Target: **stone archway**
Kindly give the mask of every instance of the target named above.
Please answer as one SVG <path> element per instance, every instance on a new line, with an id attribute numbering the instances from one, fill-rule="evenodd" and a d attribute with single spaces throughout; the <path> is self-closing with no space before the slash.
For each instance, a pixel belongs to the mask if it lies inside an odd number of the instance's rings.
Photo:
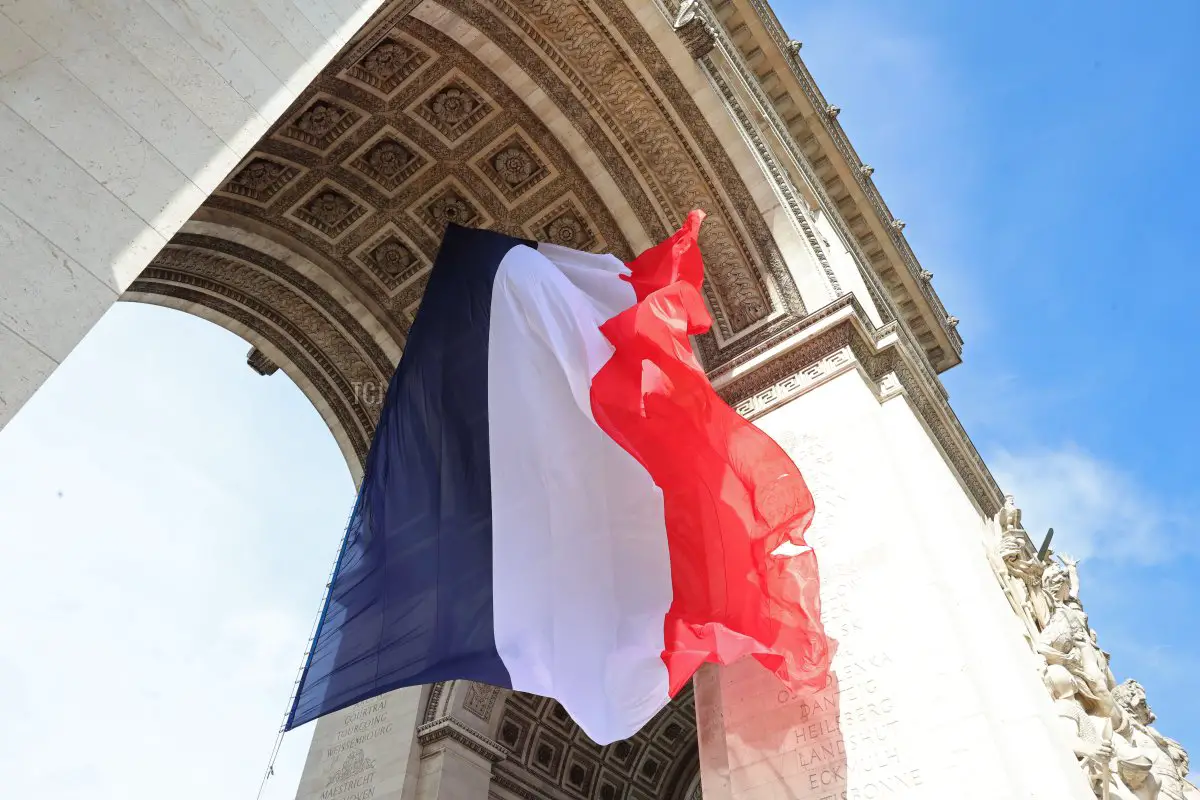
<path id="1" fill-rule="evenodd" d="M 211 196 L 190 223 L 153 262 L 124 299 L 168 304 L 197 303 L 224 317 L 233 273 L 245 269 L 282 273 L 262 263 L 278 258 L 247 238 L 273 241 L 324 276 L 327 295 L 350 294 L 362 307 L 359 321 L 373 334 L 382 331 L 399 346 L 415 311 L 446 219 L 628 257 L 671 231 L 691 207 L 705 207 L 710 214 L 702 239 L 712 269 L 708 295 L 717 324 L 703 345 L 705 359 L 715 367 L 799 320 L 805 305 L 744 180 L 698 104 L 623 2 L 397 1 L 387 4 L 306 90 Z M 358 381 L 381 365 L 361 351 L 362 365 L 332 361 L 327 400 L 356 446 L 369 430 L 369 411 L 348 405 L 340 383 Z M 289 311 L 257 296 L 268 308 L 242 306 L 241 323 L 254 330 L 279 327 L 267 318 Z M 270 283 L 294 293 L 295 280 Z M 286 335 L 291 350 L 300 344 L 293 333 Z M 220 276 L 222 289 L 206 283 Z"/>
<path id="2" fill-rule="evenodd" d="M 448 768 L 446 764 L 437 762 L 436 747 L 448 740 L 486 755 L 493 764 L 488 790 L 491 796 L 507 800 L 697 800 L 700 796 L 693 684 L 686 685 L 672 702 L 632 738 L 603 746 L 595 744 L 579 729 L 559 703 L 549 699 L 465 681 L 451 681 L 433 685 L 426 696 L 418 737 L 435 764 L 429 771 Z"/>
<path id="3" fill-rule="evenodd" d="M 857 366 L 880 403 L 906 391 L 982 509 L 995 504 L 995 489 L 946 403 L 935 373 L 956 364 L 962 343 L 892 219 L 812 81 L 757 0 L 639 3 L 632 0 L 389 0 L 272 125 L 121 298 L 169 306 L 212 320 L 252 342 L 251 365 L 266 373 L 275 364 L 297 383 L 322 414 L 358 479 L 392 369 L 401 355 L 445 223 L 452 221 L 628 258 L 670 233 L 693 207 L 709 212 L 700 240 L 707 266 L 706 297 L 715 325 L 696 348 L 721 391 L 753 418 Z M 368 782 L 374 800 L 483 797 L 568 800 L 695 800 L 699 795 L 695 713 L 690 686 L 634 739 L 601 748 L 588 741 L 553 701 L 458 682 L 402 690 L 318 722 L 299 797 L 364 798 Z"/>
<path id="4" fill-rule="evenodd" d="M 254 346 L 250 365 L 265 373 L 277 366 L 301 387 L 325 420 L 359 479 L 387 381 L 402 352 L 445 222 L 454 221 L 627 258 L 668 234 L 694 206 L 709 211 L 702 242 L 710 268 L 707 298 L 717 324 L 701 345 L 707 364 L 717 369 L 797 324 L 806 306 L 754 196 L 729 150 L 744 145 L 735 130 L 710 127 L 712 113 L 727 114 L 714 92 L 693 96 L 643 25 L 622 1 L 550 2 L 543 0 L 396 0 L 385 5 L 267 132 L 126 291 L 122 300 L 164 305 L 201 316 L 239 334 Z M 555 702 L 453 681 L 424 689 L 429 703 L 416 732 L 417 759 L 433 758 L 453 735 L 474 731 L 473 751 L 493 753 L 490 792 L 504 798 L 555 797 L 564 800 L 688 800 L 699 791 L 695 717 L 690 686 L 636 737 L 602 748 L 589 741 Z M 675 59 L 694 59 L 681 41 L 669 40 Z"/>

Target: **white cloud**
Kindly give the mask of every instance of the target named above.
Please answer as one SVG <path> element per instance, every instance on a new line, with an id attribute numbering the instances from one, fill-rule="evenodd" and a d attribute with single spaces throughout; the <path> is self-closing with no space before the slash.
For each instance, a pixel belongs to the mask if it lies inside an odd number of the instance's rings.
<path id="1" fill-rule="evenodd" d="M 164 309 L 122 305 L 110 312 L 25 409 L 0 434 L 0 560 L 7 568 L 0 590 L 0 702 L 7 720 L 0 728 L 0 766 L 5 796 L 100 800 L 205 800 L 256 795 L 353 497 L 353 488 L 343 459 L 316 411 L 282 374 L 262 379 L 245 366 L 246 343 L 206 322 Z M 294 798 L 312 726 L 289 735 L 265 800 Z"/>
<path id="2" fill-rule="evenodd" d="M 1017 505 L 1022 508 L 1024 526 L 1038 543 L 1048 527 L 1055 528 L 1054 549 L 1079 558 L 1102 559 L 1150 564 L 1166 560 L 1184 543 L 1177 534 L 1178 519 L 1130 475 L 1074 446 L 1018 453 L 999 450 L 989 457 L 990 469 L 1005 492 L 1013 494 Z"/>

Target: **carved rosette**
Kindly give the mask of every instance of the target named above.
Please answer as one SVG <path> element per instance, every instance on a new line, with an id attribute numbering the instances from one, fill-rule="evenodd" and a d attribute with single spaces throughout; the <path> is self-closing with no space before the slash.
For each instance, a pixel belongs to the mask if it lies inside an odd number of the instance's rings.
<path id="1" fill-rule="evenodd" d="M 337 238 L 367 212 L 364 207 L 336 189 L 330 187 L 320 191 L 298 207 L 294 213 L 297 218 L 330 239 Z"/>
<path id="2" fill-rule="evenodd" d="M 394 137 L 386 135 L 371 145 L 369 149 L 353 161 L 353 167 L 372 180 L 389 193 L 393 193 L 402 186 L 426 164 L 425 159 L 406 143 Z"/>
<path id="3" fill-rule="evenodd" d="M 493 105 L 471 86 L 459 79 L 450 79 L 416 107 L 416 115 L 452 144 L 460 140 L 495 110 Z"/>
<path id="4" fill-rule="evenodd" d="M 326 151 L 362 117 L 359 113 L 346 106 L 332 100 L 321 98 L 313 101 L 279 132 L 283 137 L 304 144 L 321 151 Z"/>
<path id="5" fill-rule="evenodd" d="M 385 95 L 391 95 L 412 75 L 430 59 L 429 55 L 421 49 L 399 37 L 388 37 L 376 45 L 348 70 L 350 76 L 374 88 Z"/>
<path id="6" fill-rule="evenodd" d="M 299 170 L 287 164 L 265 157 L 255 157 L 221 187 L 223 191 L 244 197 L 259 203 L 268 203 L 299 174 Z"/>

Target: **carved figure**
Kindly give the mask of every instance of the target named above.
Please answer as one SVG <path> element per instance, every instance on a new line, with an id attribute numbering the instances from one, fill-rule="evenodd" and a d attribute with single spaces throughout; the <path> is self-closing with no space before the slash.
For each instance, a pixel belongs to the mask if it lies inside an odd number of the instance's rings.
<path id="1" fill-rule="evenodd" d="M 1050 603 L 1051 614 L 1037 642 L 1037 649 L 1050 665 L 1062 665 L 1080 682 L 1079 693 L 1084 706 L 1090 712 L 1102 717 L 1108 717 L 1113 713 L 1114 705 L 1111 691 L 1116 686 L 1105 657 L 1093 639 L 1087 617 L 1078 599 L 1078 577 L 1075 560 L 1063 557 L 1064 568 L 1053 564 L 1045 570 L 1042 579 L 1043 589 Z"/>
<path id="2" fill-rule="evenodd" d="M 1052 663 L 1046 670 L 1044 679 L 1053 699 L 1055 709 L 1061 722 L 1061 726 L 1094 791 L 1099 796 L 1105 782 L 1109 780 L 1110 764 L 1114 752 L 1112 743 L 1104 737 L 1105 726 L 1086 712 L 1078 701 L 1080 682 L 1066 667 Z"/>
<path id="3" fill-rule="evenodd" d="M 1021 519 L 1022 513 L 1020 509 L 1015 506 L 1014 495 L 1005 495 L 1004 504 L 999 513 L 998 519 L 1002 532 L 1006 533 L 1011 530 L 1023 530 L 1021 527 Z"/>
<path id="4" fill-rule="evenodd" d="M 1129 679 L 1114 689 L 1113 696 L 1122 714 L 1123 725 L 1117 731 L 1134 748 L 1148 756 L 1151 761 L 1150 769 L 1156 781 L 1161 787 L 1163 799 L 1182 800 L 1187 797 L 1188 785 L 1186 780 L 1189 768 L 1189 757 L 1183 747 L 1177 742 L 1162 735 L 1150 725 L 1156 719 L 1147 702 L 1144 688 L 1137 681 Z"/>
<path id="5" fill-rule="evenodd" d="M 998 552 L 1010 574 L 1025 582 L 1029 586 L 1036 586 L 1040 581 L 1046 567 L 1035 559 L 1027 557 L 1025 550 L 1025 540 L 1024 532 L 1017 529 L 1011 529 L 1003 533 L 998 548 Z"/>
<path id="6" fill-rule="evenodd" d="M 1117 758 L 1117 770 L 1109 779 L 1109 796 L 1115 800 L 1157 800 L 1160 794 L 1160 787 L 1156 778 L 1151 771 L 1151 760 L 1142 753 L 1127 759 Z"/>
<path id="7" fill-rule="evenodd" d="M 1021 510 L 1015 506 L 1013 495 L 1006 495 L 1003 507 L 998 514 L 997 520 L 1002 532 L 997 548 L 997 554 L 1001 560 L 1008 575 L 1017 580 L 1017 585 L 1002 580 L 1005 590 L 1019 613 L 1026 617 L 1028 624 L 1040 627 L 1049 619 L 1048 605 L 1041 596 L 1040 585 L 1045 566 L 1038 560 L 1029 556 L 1029 543 L 1027 535 L 1021 527 Z"/>

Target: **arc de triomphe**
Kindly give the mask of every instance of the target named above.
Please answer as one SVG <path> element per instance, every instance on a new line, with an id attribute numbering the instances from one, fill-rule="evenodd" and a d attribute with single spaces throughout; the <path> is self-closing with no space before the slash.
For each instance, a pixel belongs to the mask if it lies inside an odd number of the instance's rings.
<path id="1" fill-rule="evenodd" d="M 961 363 L 962 339 L 892 215 L 800 57 L 764 0 L 0 0 L 0 137 L 9 156 L 0 167 L 0 353 L 0 425 L 7 421 L 111 304 L 119 299 L 167 306 L 208 319 L 250 341 L 249 365 L 265 375 L 281 369 L 310 397 L 358 478 L 386 384 L 401 353 L 442 228 L 447 220 L 629 257 L 665 236 L 693 206 L 709 213 L 702 237 L 715 330 L 697 343 L 714 384 L 737 409 L 772 433 L 804 469 L 819 503 L 813 539 L 822 558 L 827 623 L 839 646 L 832 685 L 817 697 L 791 697 L 753 663 L 706 672 L 636 738 L 601 748 L 587 741 L 557 704 L 463 681 L 403 690 L 319 721 L 298 797 L 302 800 L 725 798 L 1091 798 L 1064 723 L 1075 697 L 1045 684 L 1044 632 L 1079 602 L 1043 587 L 1031 544 L 950 407 L 939 374 Z M 1179 760 L 1165 743 L 1156 767 L 1163 775 Z M 1176 768 L 1178 798 L 1192 791 Z"/>

